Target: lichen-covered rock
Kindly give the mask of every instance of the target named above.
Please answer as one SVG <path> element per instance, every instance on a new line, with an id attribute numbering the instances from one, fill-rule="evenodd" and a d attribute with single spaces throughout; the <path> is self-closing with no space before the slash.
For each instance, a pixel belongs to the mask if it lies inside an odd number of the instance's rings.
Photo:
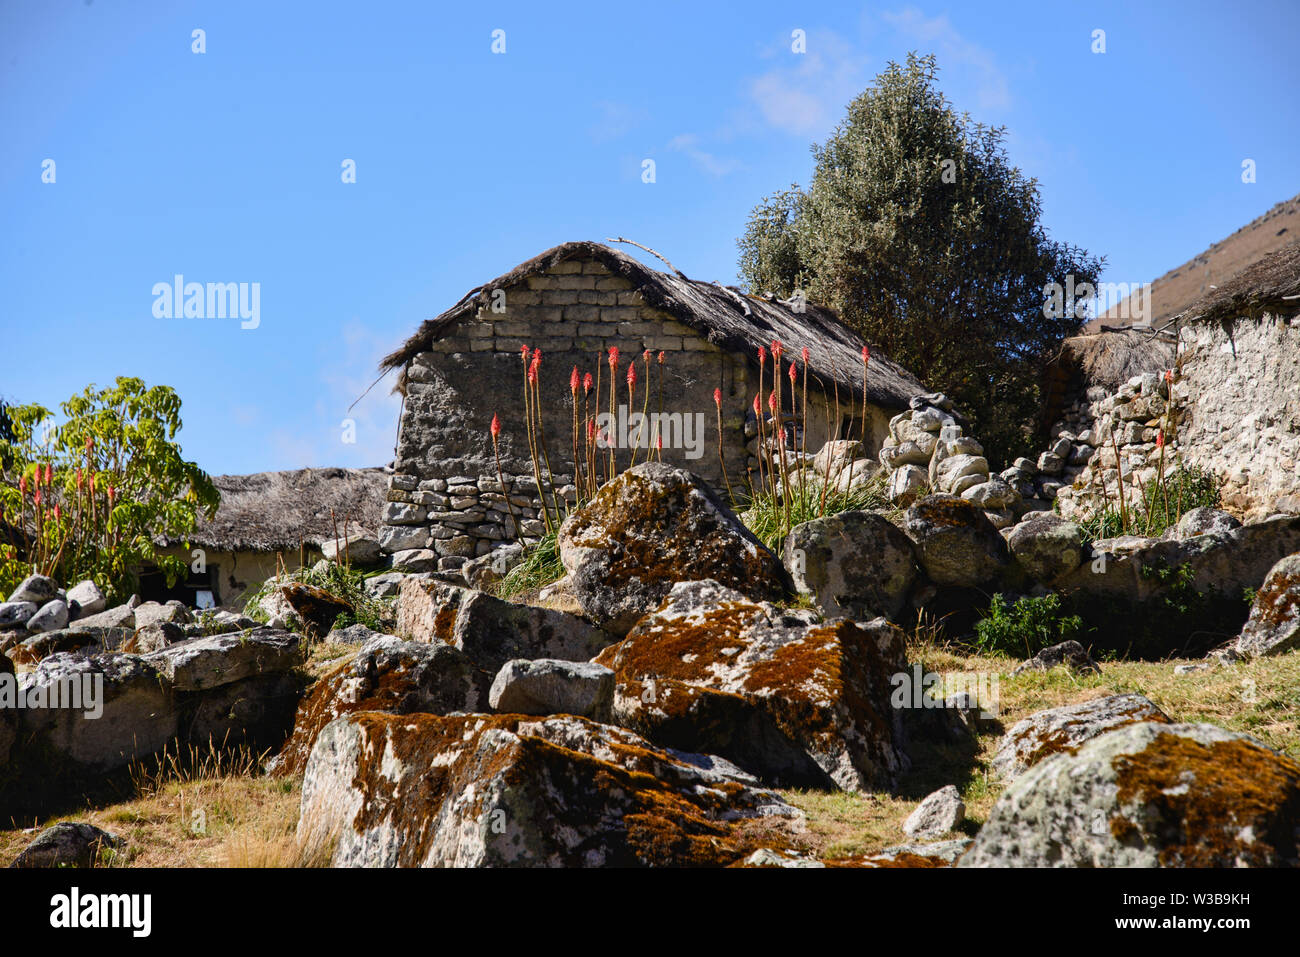
<path id="1" fill-rule="evenodd" d="M 153 602 L 144 602 L 134 607 L 135 623 L 138 629 L 157 622 L 166 622 L 182 625 L 192 621 L 192 616 L 189 610 L 181 601 L 171 600 L 165 603 Z"/>
<path id="2" fill-rule="evenodd" d="M 1002 794 L 958 867 L 1300 867 L 1300 765 L 1249 737 L 1206 724 L 1171 724 L 1143 722 L 1125 726 L 1087 742 L 1077 752 L 1057 754 L 1021 775 Z"/>
<path id="3" fill-rule="evenodd" d="M 839 439 L 826 442 L 813 458 L 813 467 L 816 472 L 826 478 L 835 479 L 848 470 L 850 463 L 865 457 L 865 450 L 858 440 Z"/>
<path id="4" fill-rule="evenodd" d="M 17 734 L 18 713 L 16 708 L 6 704 L 0 707 L 0 777 L 3 777 L 3 770 L 8 763 L 11 748 Z M 0 654 L 0 699 L 6 699 L 17 691 L 14 663 L 7 655 Z"/>
<path id="5" fill-rule="evenodd" d="M 925 470 L 915 466 L 904 466 L 891 473 L 886 489 L 886 493 L 891 503 L 905 507 L 911 504 L 928 486 L 927 474 Z"/>
<path id="6" fill-rule="evenodd" d="M 500 713 L 535 715 L 570 714 L 608 723 L 611 717 L 616 677 L 612 670 L 591 662 L 572 662 L 553 659 L 516 659 L 506 663 L 495 678 L 489 693 L 489 705 Z"/>
<path id="7" fill-rule="evenodd" d="M 556 609 L 511 603 L 479 591 L 426 579 L 408 578 L 402 582 L 396 606 L 397 630 L 402 637 L 417 641 L 440 641 L 462 650 L 486 677 L 485 689 L 508 660 L 548 658 L 586 662 L 618 638 L 582 617 Z"/>
<path id="8" fill-rule="evenodd" d="M 739 861 L 758 846 L 760 832 L 782 823 L 793 830 L 802 826 L 802 814 L 746 777 L 713 769 L 659 749 L 628 731 L 570 716 L 530 719 L 515 715 L 396 716 L 365 712 L 332 722 L 321 731 L 305 770 L 297 836 L 307 846 L 334 840 L 333 865 L 369 867 L 472 867 L 721 866 Z"/>
<path id="9" fill-rule="evenodd" d="M 1064 666 L 1076 673 L 1099 672 L 1100 668 L 1078 641 L 1068 640 L 1043 649 L 1017 666 L 1012 672 L 1012 677 L 1031 671 L 1047 671 L 1055 667 Z"/>
<path id="10" fill-rule="evenodd" d="M 97 614 L 105 610 L 107 606 L 104 594 L 92 580 L 83 580 L 68 590 L 67 597 L 70 609 L 75 604 L 77 611 L 76 617 L 79 618 Z"/>
<path id="11" fill-rule="evenodd" d="M 783 560 L 797 591 L 809 595 L 822 613 L 832 617 L 873 618 L 882 615 L 893 619 L 902 609 L 918 573 L 911 540 L 883 516 L 868 511 L 850 511 L 812 520 L 794 527 L 784 542 Z"/>
<path id="12" fill-rule="evenodd" d="M 1282 559 L 1273 567 L 1256 593 L 1248 618 L 1235 648 L 1239 654 L 1250 657 L 1280 654 L 1300 647 L 1300 552 Z"/>
<path id="13" fill-rule="evenodd" d="M 33 603 L 38 607 L 55 598 L 58 592 L 58 584 L 54 579 L 44 575 L 32 574 L 23 580 L 8 597 L 7 602 L 22 602 Z"/>
<path id="14" fill-rule="evenodd" d="M 20 677 L 18 685 L 28 705 L 19 712 L 19 750 L 51 754 L 93 770 L 110 770 L 160 750 L 177 736 L 179 724 L 170 682 L 140 656 L 117 653 L 99 654 L 87 657 L 61 653 L 45 658 L 34 671 Z M 33 706 L 34 699 L 42 702 L 40 707 Z"/>
<path id="15" fill-rule="evenodd" d="M 292 582 L 280 587 L 280 591 L 284 598 L 302 620 L 308 633 L 315 637 L 322 637 L 331 630 L 336 619 L 342 614 L 352 612 L 352 606 L 345 600 L 321 588 L 299 582 Z"/>
<path id="16" fill-rule="evenodd" d="M 21 869 L 42 868 L 89 868 L 101 863 L 101 856 L 104 851 L 115 852 L 124 847 L 125 841 L 116 835 L 86 823 L 61 822 L 45 830 L 19 854 L 9 867 Z"/>
<path id="17" fill-rule="evenodd" d="M 785 594 L 788 582 L 778 559 L 744 526 L 704 481 L 687 471 L 657 462 L 635 466 L 601 488 L 593 500 L 568 517 L 559 531 L 559 550 L 573 593 L 591 621 L 622 635 L 640 618 L 655 609 L 677 582 L 713 579 L 755 600 L 776 599 Z"/>
<path id="18" fill-rule="evenodd" d="M 293 733 L 273 762 L 274 772 L 289 775 L 301 773 L 322 728 L 337 718 L 363 710 L 394 714 L 468 712 L 487 710 L 486 688 L 490 677 L 477 670 L 462 652 L 442 642 L 407 642 L 390 635 L 375 635 L 354 656 L 338 665 L 318 681 L 298 706 Z"/>
<path id="19" fill-rule="evenodd" d="M 27 622 L 27 627 L 29 631 L 40 633 L 53 631 L 65 628 L 69 621 L 69 611 L 67 603 L 59 599 L 52 599 L 44 604 Z"/>
<path id="20" fill-rule="evenodd" d="M 1242 523 L 1232 515 L 1223 511 L 1207 507 L 1197 507 L 1183 514 L 1174 527 L 1169 530 L 1164 537 L 1182 540 L 1203 534 L 1226 533 L 1242 527 Z"/>
<path id="21" fill-rule="evenodd" d="M 609 648 L 596 660 L 616 672 L 615 721 L 667 747 L 719 754 L 766 781 L 779 784 L 838 787 L 854 791 L 890 785 L 905 762 L 895 747 L 889 678 L 905 668 L 901 631 L 881 619 L 863 627 L 843 618 L 821 623 L 812 611 L 784 611 L 766 603 L 753 603 L 737 592 L 708 581 L 677 584 L 660 608 L 640 622 L 624 641 Z"/>
<path id="22" fill-rule="evenodd" d="M 1038 582 L 1049 582 L 1076 569 L 1081 562 L 1083 533 L 1081 527 L 1050 512 L 1041 512 L 1016 525 L 1006 540 L 1011 552 L 1030 577 Z"/>
<path id="23" fill-rule="evenodd" d="M 952 495 L 930 495 L 914 504 L 904 515 L 903 530 L 915 544 L 918 561 L 933 582 L 940 585 L 971 587 L 987 583 L 998 575 L 1009 560 L 1006 542 L 977 505 Z"/>
<path id="24" fill-rule="evenodd" d="M 992 761 L 994 771 L 1003 777 L 1014 778 L 1048 757 L 1060 753 L 1073 753 L 1089 740 L 1125 725 L 1141 722 L 1168 723 L 1170 719 L 1150 700 L 1139 694 L 1130 693 L 1099 698 L 1078 704 L 1048 709 L 1035 713 L 1013 725 L 1004 736 Z"/>
<path id="25" fill-rule="evenodd" d="M 25 628 L 30 619 L 38 612 L 39 607 L 36 603 L 28 601 L 9 601 L 0 604 L 0 627 L 6 628 L 20 626 Z"/>
<path id="26" fill-rule="evenodd" d="M 107 650 L 114 650 L 132 634 L 129 629 L 100 628 L 91 630 L 83 629 L 77 622 L 72 627 L 33 635 L 23 640 L 11 650 L 10 654 L 16 664 L 36 664 L 53 654 L 64 653 L 94 654 Z"/>
<path id="27" fill-rule="evenodd" d="M 222 686 L 256 674 L 287 671 L 303 664 L 303 652 L 299 636 L 293 633 L 262 627 L 244 632 L 187 639 L 143 656 L 143 660 L 159 671 L 178 692 L 198 691 Z"/>
<path id="28" fill-rule="evenodd" d="M 927 796 L 907 818 L 902 827 L 905 834 L 910 838 L 923 840 L 941 837 L 957 828 L 965 818 L 965 805 L 956 787 L 952 785 L 948 785 Z"/>

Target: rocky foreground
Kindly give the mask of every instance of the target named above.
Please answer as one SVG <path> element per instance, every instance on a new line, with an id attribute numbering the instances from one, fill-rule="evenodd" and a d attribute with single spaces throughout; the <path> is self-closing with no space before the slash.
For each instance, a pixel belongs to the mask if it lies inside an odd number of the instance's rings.
<path id="1" fill-rule="evenodd" d="M 1162 587 L 1140 573 L 1150 553 L 1221 590 L 1257 590 L 1239 636 L 1181 676 L 1191 683 L 1254 661 L 1294 655 L 1300 639 L 1300 519 L 1284 515 L 1245 527 L 1212 521 L 1200 535 L 1083 545 L 1064 519 L 1042 512 L 999 531 L 976 502 L 954 494 L 923 497 L 899 515 L 851 511 L 798 526 L 777 556 L 754 537 L 704 483 L 683 471 L 649 463 L 623 474 L 565 522 L 558 545 L 567 575 L 536 604 L 518 604 L 426 573 L 385 577 L 381 587 L 396 589 L 394 635 L 354 626 L 327 637 L 343 654 L 320 675 L 309 674 L 303 636 L 225 614 L 195 622 L 179 607 L 138 605 L 31 621 L 59 598 L 55 583 L 29 579 L 1 609 L 0 681 L 22 705 L 0 709 L 0 796 L 5 818 L 68 813 L 87 781 L 113 777 L 175 745 L 271 748 L 271 774 L 297 794 L 295 842 L 336 866 L 1073 866 L 1295 866 L 1300 863 L 1300 764 L 1247 734 L 1185 720 L 1136 693 L 1105 694 L 1068 706 L 1039 709 L 1002 728 L 994 693 L 898 694 L 916 670 L 902 624 L 926 607 L 954 608 L 982 588 L 1078 590 L 1120 603 L 1146 601 Z M 992 727 L 1001 731 L 990 765 L 1000 794 L 981 825 L 969 820 L 956 774 L 914 806 L 893 847 L 817 860 L 801 795 L 888 795 L 964 753 L 968 765 Z M 116 833 L 71 823 L 42 833 L 13 860 L 16 867 L 89 862 L 126 851 Z M 1100 669 L 1082 646 L 1070 642 L 1023 663 L 1017 673 L 1087 683 Z M 90 696 L 98 717 L 50 701 L 75 686 Z"/>

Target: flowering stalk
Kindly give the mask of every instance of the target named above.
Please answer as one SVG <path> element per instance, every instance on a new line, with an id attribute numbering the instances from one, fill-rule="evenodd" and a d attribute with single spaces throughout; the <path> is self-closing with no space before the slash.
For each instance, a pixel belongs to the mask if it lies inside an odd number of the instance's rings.
<path id="1" fill-rule="evenodd" d="M 634 395 L 637 378 L 635 360 L 629 361 L 626 377 L 626 381 L 628 397 L 628 403 L 627 407 L 630 411 L 634 406 Z M 644 425 L 644 418 L 639 425 L 637 435 L 630 452 L 629 468 L 634 467 L 641 442 L 640 430 Z M 647 440 L 647 458 L 650 454 L 649 444 Z"/>
<path id="2" fill-rule="evenodd" d="M 619 349 L 614 345 L 608 349 L 608 361 L 610 369 L 610 388 L 609 392 L 610 412 L 609 421 L 612 425 L 616 420 L 616 386 L 615 382 L 619 365 Z M 609 481 L 613 480 L 617 473 L 616 455 L 614 448 L 613 436 L 607 435 L 607 446 L 609 450 Z"/>
<path id="3" fill-rule="evenodd" d="M 498 442 L 501 426 L 498 415 L 494 413 L 490 426 L 490 434 L 493 446 L 499 485 L 506 503 L 507 511 L 510 517 L 516 536 L 522 536 L 522 529 L 520 521 L 514 513 L 509 491 L 505 483 L 500 459 Z"/>
<path id="4" fill-rule="evenodd" d="M 721 406 L 722 396 L 720 387 L 715 389 L 713 394 L 716 408 L 718 435 L 718 456 L 721 469 L 727 489 L 729 501 L 734 508 L 735 503 L 734 494 L 731 488 L 725 464 L 723 449 L 722 422 L 722 413 Z M 660 436 L 660 446 L 663 441 Z"/>

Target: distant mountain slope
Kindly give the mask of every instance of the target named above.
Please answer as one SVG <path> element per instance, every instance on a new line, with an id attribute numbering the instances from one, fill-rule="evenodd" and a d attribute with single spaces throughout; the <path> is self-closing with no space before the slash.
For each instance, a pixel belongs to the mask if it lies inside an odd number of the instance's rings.
<path id="1" fill-rule="evenodd" d="M 1153 323 L 1158 323 L 1182 311 L 1217 285 L 1268 255 L 1300 237 L 1300 194 L 1274 206 L 1262 215 L 1205 251 L 1153 281 L 1150 290 L 1152 309 L 1149 317 Z M 1084 331 L 1097 332 L 1103 326 L 1127 326 L 1133 323 L 1136 311 L 1128 301 L 1113 306 L 1098 319 L 1088 323 Z"/>

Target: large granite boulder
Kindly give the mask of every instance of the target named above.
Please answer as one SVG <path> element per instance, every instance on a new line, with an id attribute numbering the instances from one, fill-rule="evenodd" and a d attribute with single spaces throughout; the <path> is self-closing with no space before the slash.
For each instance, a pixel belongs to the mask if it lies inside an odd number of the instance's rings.
<path id="1" fill-rule="evenodd" d="M 812 520 L 794 527 L 784 542 L 783 560 L 797 591 L 811 597 L 818 610 L 830 617 L 874 618 L 882 615 L 894 619 L 903 608 L 918 573 L 911 540 L 883 516 L 867 511 L 850 511 Z"/>
<path id="2" fill-rule="evenodd" d="M 1098 698 L 1078 704 L 1048 709 L 1035 713 L 1013 725 L 1002 738 L 992 763 L 995 772 L 1010 779 L 1017 776 L 1046 758 L 1059 753 L 1073 753 L 1089 740 L 1125 725 L 1140 722 L 1169 723 L 1169 718 L 1150 700 L 1140 694 L 1129 693 Z"/>
<path id="3" fill-rule="evenodd" d="M 1273 751 L 1247 735 L 1229 732 L 1211 725 L 1140 722 L 1126 725 L 1085 743 L 1075 752 L 1059 753 L 1025 772 L 1004 790 L 970 848 L 958 862 L 958 867 L 1300 867 L 1300 764 Z"/>
<path id="4" fill-rule="evenodd" d="M 1026 519 L 1014 527 L 1007 538 L 1008 547 L 1018 563 L 1033 580 L 1047 583 L 1078 568 L 1082 558 L 1082 544 L 1083 532 L 1080 526 L 1051 512 L 1040 512 Z"/>
<path id="5" fill-rule="evenodd" d="M 656 611 L 642 620 L 624 641 L 605 650 L 596 661 L 616 673 L 615 721 L 667 747 L 719 754 L 769 783 L 836 787 L 856 791 L 890 785 L 905 763 L 895 746 L 890 676 L 905 669 L 902 632 L 882 619 L 862 627 L 844 618 L 823 623 L 810 611 L 784 611 L 766 603 L 756 603 L 716 582 L 679 583 Z"/>
<path id="6" fill-rule="evenodd" d="M 462 650 L 485 676 L 485 690 L 502 666 L 509 660 L 547 658 L 587 662 L 617 638 L 584 618 L 559 610 L 508 602 L 479 591 L 427 579 L 408 577 L 402 581 L 396 605 L 397 629 L 400 636 L 416 641 L 441 641 Z"/>
<path id="7" fill-rule="evenodd" d="M 1002 536 L 977 505 L 953 495 L 935 495 L 924 497 L 905 512 L 902 529 L 915 544 L 918 561 L 932 581 L 940 585 L 963 587 L 979 586 L 996 578 L 1009 561 L 1007 545 Z"/>
<path id="8" fill-rule="evenodd" d="M 1256 593 L 1247 621 L 1238 640 L 1236 649 L 1240 654 L 1250 657 L 1280 654 L 1300 647 L 1300 552 L 1282 559 L 1275 564 Z"/>
<path id="9" fill-rule="evenodd" d="M 655 608 L 677 582 L 713 579 L 755 600 L 777 599 L 786 593 L 788 583 L 780 562 L 737 518 L 705 482 L 686 470 L 654 462 L 636 466 L 601 488 L 593 500 L 568 517 L 559 532 L 560 556 L 568 576 L 570 590 L 590 620 L 615 632 L 625 634 L 638 619 Z"/>
<path id="10" fill-rule="evenodd" d="M 715 758 L 669 753 L 627 731 L 575 717 L 527 718 L 515 715 L 399 716 L 362 712 L 332 722 L 322 730 L 308 760 L 303 782 L 298 837 L 308 847 L 334 840 L 333 865 L 360 867 L 482 867 L 717 866 L 739 862 L 758 845 L 746 827 L 784 822 L 793 829 L 802 823 L 801 813 Z"/>
<path id="11" fill-rule="evenodd" d="M 293 733 L 272 764 L 277 774 L 300 774 L 322 728 L 338 718 L 361 710 L 394 714 L 468 712 L 487 710 L 486 678 L 460 650 L 440 641 L 411 643 L 390 635 L 377 635 L 366 642 L 358 652 L 318 681 L 298 706 Z"/>
<path id="12" fill-rule="evenodd" d="M 551 659 L 518 659 L 507 662 L 495 678 L 489 693 L 489 704 L 496 712 L 533 715 L 570 714 L 605 722 L 610 721 L 615 687 L 615 676 L 612 670 L 591 662 L 574 662 Z"/>

